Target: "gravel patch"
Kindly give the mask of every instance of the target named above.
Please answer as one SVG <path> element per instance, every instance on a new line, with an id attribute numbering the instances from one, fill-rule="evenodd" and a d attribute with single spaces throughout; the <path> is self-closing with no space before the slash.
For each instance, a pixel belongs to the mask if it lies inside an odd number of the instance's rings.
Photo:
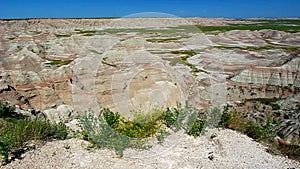
<path id="1" fill-rule="evenodd" d="M 272 155 L 266 152 L 266 147 L 254 141 L 248 137 L 235 131 L 224 129 L 209 129 L 204 135 L 196 139 L 183 133 L 178 133 L 168 136 L 162 144 L 157 144 L 148 150 L 137 150 L 129 149 L 124 152 L 124 157 L 120 158 L 116 155 L 113 150 L 103 149 L 89 149 L 89 142 L 75 138 L 59 141 L 48 142 L 43 146 L 35 150 L 25 153 L 23 159 L 14 161 L 7 165 L 1 167 L 5 169 L 11 168 L 20 169 L 28 168 L 33 169 L 50 169 L 54 168 L 69 169 L 85 168 L 90 169 L 98 168 L 127 169 L 136 168 L 151 169 L 156 168 L 169 169 L 182 168 L 186 169 L 203 168 L 264 168 L 279 168 L 299 168 L 300 163 L 282 156 L 278 156 Z M 217 135 L 212 140 L 211 135 Z"/>

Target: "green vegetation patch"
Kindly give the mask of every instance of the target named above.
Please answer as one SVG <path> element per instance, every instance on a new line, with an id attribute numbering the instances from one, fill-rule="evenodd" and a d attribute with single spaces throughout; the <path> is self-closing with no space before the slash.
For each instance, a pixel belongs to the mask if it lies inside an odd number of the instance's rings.
<path id="1" fill-rule="evenodd" d="M 196 66 L 192 64 L 187 61 L 188 58 L 193 56 L 197 54 L 197 51 L 193 50 L 179 50 L 175 51 L 171 51 L 170 53 L 174 54 L 178 54 L 182 55 L 181 57 L 169 58 L 165 58 L 163 59 L 168 60 L 170 65 L 172 66 L 176 66 L 178 64 L 182 64 L 188 66 L 191 70 L 191 72 L 195 75 L 196 73 L 203 72 L 208 74 L 208 72 L 202 69 L 197 68 Z"/>
<path id="2" fill-rule="evenodd" d="M 59 66 L 66 65 L 67 65 L 73 61 L 71 60 L 48 60 L 51 61 L 47 64 Z"/>
<path id="3" fill-rule="evenodd" d="M 69 34 L 55 34 L 55 36 L 59 38 L 66 37 L 71 37 L 73 35 Z"/>
<path id="4" fill-rule="evenodd" d="M 97 147 L 102 148 L 106 148 L 115 150 L 116 154 L 122 157 L 123 155 L 123 151 L 128 148 L 145 149 L 149 148 L 143 144 L 145 144 L 144 140 L 140 139 L 136 139 L 132 137 L 128 137 L 127 134 L 131 136 L 141 136 L 148 132 L 146 131 L 140 131 L 140 133 L 136 132 L 143 127 L 139 126 L 133 127 L 136 125 L 128 126 L 120 126 L 124 119 L 119 116 L 121 115 L 113 113 L 106 108 L 100 116 L 96 116 L 94 112 L 90 110 L 86 112 L 84 116 L 80 117 L 79 120 L 80 124 L 83 129 L 82 133 L 83 139 L 87 140 Z M 117 128 L 124 133 L 122 134 L 120 133 L 113 128 Z M 123 127 L 130 127 L 128 128 L 121 128 Z"/>
<path id="5" fill-rule="evenodd" d="M 163 43 L 176 42 L 180 39 L 177 38 L 154 38 L 150 39 L 146 39 L 146 41 L 154 43 Z"/>
<path id="6" fill-rule="evenodd" d="M 254 121 L 241 115 L 241 114 L 235 111 L 231 112 L 224 112 L 222 115 L 220 123 L 219 121 L 219 126 L 220 126 L 236 130 L 244 133 L 258 141 L 272 142 L 276 135 L 277 134 L 273 123 L 274 123 L 273 119 L 270 117 L 268 117 L 266 122 L 264 122 L 258 119 Z"/>
<path id="7" fill-rule="evenodd" d="M 93 34 L 97 32 L 97 30 L 87 30 L 75 29 L 76 32 L 80 34 L 93 33 Z"/>
<path id="8" fill-rule="evenodd" d="M 123 117 L 121 117 L 118 113 L 114 113 L 108 109 L 103 109 L 103 114 L 104 118 L 108 124 L 110 126 L 117 132 L 123 135 L 130 137 L 139 138 L 143 138 L 150 137 L 156 134 L 161 128 L 161 123 L 159 122 L 159 118 L 155 119 L 156 120 L 151 120 L 148 122 L 137 122 L 137 120 L 132 121 L 128 120 Z M 140 114 L 140 118 L 142 118 Z"/>
<path id="9" fill-rule="evenodd" d="M 209 26 L 197 25 L 198 28 L 202 31 L 206 33 L 213 32 L 224 32 L 234 30 L 248 30 L 253 31 L 257 30 L 270 29 L 275 30 L 288 32 L 295 33 L 300 31 L 300 20 L 255 20 L 255 22 L 259 22 L 261 23 L 245 24 L 230 24 L 222 26 Z"/>
<path id="10" fill-rule="evenodd" d="M 27 145 L 31 141 L 45 141 L 51 139 L 65 139 L 67 135 L 67 129 L 65 125 L 61 123 L 59 124 L 52 124 L 48 121 L 42 120 L 37 118 L 31 119 L 25 116 L 20 115 L 14 112 L 14 107 L 10 106 L 0 103 L 0 113 L 1 111 L 0 118 L 0 154 L 2 157 L 2 163 L 7 164 L 9 161 L 9 156 L 13 158 L 19 158 L 23 150 Z"/>
<path id="11" fill-rule="evenodd" d="M 166 131 L 166 127 L 168 127 L 176 132 L 183 128 L 187 134 L 197 137 L 204 131 L 205 125 L 205 120 L 195 112 L 195 110 L 188 107 L 179 107 L 181 108 L 168 109 L 164 111 L 160 109 L 155 109 L 147 114 L 141 112 L 141 111 L 134 113 L 134 119 L 131 121 L 122 116 L 118 113 L 115 113 L 108 109 L 103 109 L 98 117 L 94 112 L 90 110 L 85 113 L 85 115 L 79 118 L 80 124 L 83 130 L 82 133 L 84 139 L 90 141 L 95 147 L 114 149 L 121 158 L 123 155 L 123 151 L 128 148 L 146 149 L 151 147 L 145 143 L 147 143 L 147 138 L 156 138 L 160 144 L 168 134 Z"/>
<path id="12" fill-rule="evenodd" d="M 4 118 L 11 117 L 15 116 L 17 114 L 13 111 L 15 111 L 15 107 L 13 106 L 6 105 L 5 103 L 0 102 L 0 118 Z"/>
<path id="13" fill-rule="evenodd" d="M 75 32 L 78 34 L 82 34 L 85 36 L 101 35 L 108 34 L 115 34 L 121 35 L 119 34 L 133 33 L 133 32 L 141 34 L 162 35 L 169 35 L 169 37 L 179 36 L 179 34 L 181 38 L 187 38 L 189 33 L 197 33 L 200 31 L 196 26 L 192 25 L 183 25 L 185 26 L 170 27 L 154 29 L 155 28 L 111 28 L 99 30 L 89 30 L 75 29 Z M 154 42 L 161 41 L 166 42 L 166 41 L 161 39 L 150 39 L 150 41 L 156 41 Z M 175 41 L 175 39 L 169 39 L 168 41 Z"/>
<path id="14" fill-rule="evenodd" d="M 179 54 L 187 56 L 184 58 L 185 60 L 189 57 L 191 57 L 197 54 L 198 53 L 194 50 L 178 50 L 174 51 L 171 51 L 172 54 Z"/>
<path id="15" fill-rule="evenodd" d="M 281 99 L 279 98 L 256 98 L 252 99 L 247 99 L 247 101 L 251 101 L 252 102 L 256 101 L 260 102 L 264 104 L 270 105 L 270 104 L 275 102 Z"/>

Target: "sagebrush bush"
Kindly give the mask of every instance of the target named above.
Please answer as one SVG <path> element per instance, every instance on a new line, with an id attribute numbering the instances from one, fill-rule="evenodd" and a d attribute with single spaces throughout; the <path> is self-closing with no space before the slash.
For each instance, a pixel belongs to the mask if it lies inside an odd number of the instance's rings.
<path id="1" fill-rule="evenodd" d="M 207 116 L 207 122 L 210 127 L 216 127 L 218 126 L 223 114 L 222 114 L 221 110 L 217 107 L 213 107 L 211 110 L 207 110 L 206 115 L 207 113 L 208 118 Z"/>

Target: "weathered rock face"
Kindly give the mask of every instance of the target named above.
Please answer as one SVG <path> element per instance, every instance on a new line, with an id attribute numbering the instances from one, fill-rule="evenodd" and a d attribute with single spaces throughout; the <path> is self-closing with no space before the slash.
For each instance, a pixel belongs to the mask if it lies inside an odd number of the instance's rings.
<path id="1" fill-rule="evenodd" d="M 17 71 L 3 72 L 1 80 L 2 84 L 8 86 L 13 86 L 12 90 L 3 90 L 2 95 L 7 97 L 8 100 L 22 106 L 29 108 L 34 108 L 38 110 L 42 110 L 57 106 L 63 103 L 70 104 L 72 103 L 71 96 L 71 88 L 70 79 L 72 78 L 72 74 L 70 70 L 68 71 L 62 68 L 58 68 L 57 72 L 55 70 L 48 72 L 44 70 L 38 73 L 30 71 L 27 72 L 23 71 Z M 19 101 L 20 102 L 16 102 L 15 98 L 10 98 L 12 91 Z M 55 76 L 51 78 L 51 74 L 55 74 Z"/>
<path id="2" fill-rule="evenodd" d="M 113 63 L 117 66 L 104 65 L 100 65 L 96 77 L 95 85 L 96 89 L 95 88 L 97 98 L 103 107 L 108 107 L 119 112 L 128 113 L 134 109 L 150 110 L 156 107 L 160 107 L 164 108 L 169 107 L 175 107 L 177 102 L 182 102 L 186 99 L 183 95 L 180 82 L 176 78 L 174 75 L 174 70 L 166 65 L 161 59 L 148 52 L 136 51 L 138 52 L 126 53 L 127 57 L 120 57 L 115 60 L 109 52 L 105 56 L 107 62 Z M 115 53 L 117 52 L 113 51 L 111 52 Z"/>
<path id="3" fill-rule="evenodd" d="M 211 37 L 210 39 L 214 42 L 220 45 L 233 46 L 263 46 L 267 45 L 260 33 L 256 31 L 242 30 L 233 30 L 223 33 L 221 33 L 216 36 Z"/>
<path id="4" fill-rule="evenodd" d="M 230 79 L 233 80 L 231 81 L 242 83 L 248 83 L 264 85 L 269 85 L 286 87 L 289 86 L 300 87 L 300 60 L 299 58 L 295 58 L 286 64 L 280 67 L 273 68 L 263 67 L 259 67 L 251 69 L 247 69 L 242 71 L 237 75 Z"/>
<path id="5" fill-rule="evenodd" d="M 281 31 L 271 30 L 250 31 L 248 30 L 232 30 L 227 32 L 221 33 L 215 36 L 210 36 L 210 39 L 215 43 L 219 45 L 231 46 L 231 47 L 235 46 L 244 47 L 251 46 L 256 47 L 260 47 L 272 44 L 286 45 L 299 46 L 300 39 L 299 37 L 299 33 L 289 33 Z"/>
<path id="6" fill-rule="evenodd" d="M 57 123 L 61 122 L 66 123 L 67 123 L 75 119 L 76 116 L 79 115 L 78 112 L 76 112 L 72 106 L 66 105 L 61 105 L 56 108 L 58 109 L 49 109 L 44 111 L 43 113 L 50 122 Z"/>

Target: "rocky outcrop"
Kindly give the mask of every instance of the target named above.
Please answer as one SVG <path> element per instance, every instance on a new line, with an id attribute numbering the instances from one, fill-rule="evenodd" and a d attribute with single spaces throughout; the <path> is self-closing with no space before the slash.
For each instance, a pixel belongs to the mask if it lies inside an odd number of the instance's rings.
<path id="1" fill-rule="evenodd" d="M 282 120 L 281 121 L 278 134 L 281 139 L 283 139 L 286 144 L 299 146 L 300 138 L 300 94 L 298 93 L 296 94 L 278 102 L 280 109 L 277 110 L 276 113 L 279 114 Z"/>
<path id="2" fill-rule="evenodd" d="M 262 30 L 260 31 L 259 31 L 262 37 L 266 39 L 270 40 L 271 43 L 274 43 L 283 45 L 287 45 L 300 46 L 300 33 L 294 33 L 294 34 L 281 31 L 269 30 Z"/>
<path id="3" fill-rule="evenodd" d="M 75 111 L 75 110 L 72 106 L 66 105 L 63 105 L 65 104 L 59 106 L 55 109 L 48 109 L 44 111 L 43 110 L 43 114 L 47 117 L 45 118 L 51 122 L 56 123 L 63 122 L 61 123 L 66 123 L 70 122 L 75 119 L 76 116 L 79 115 L 77 111 Z"/>
<path id="4" fill-rule="evenodd" d="M 63 103 L 70 103 L 72 102 L 70 97 L 71 91 L 70 81 L 71 75 L 66 72 L 61 68 L 63 70 L 51 71 L 46 72 L 46 69 L 39 74 L 31 71 L 27 72 L 23 71 L 24 72 L 13 71 L 8 74 L 4 73 L 1 80 L 3 84 L 6 84 L 6 86 L 13 86 L 13 90 L 4 90 L 2 93 L 9 101 L 14 102 L 14 98 L 18 97 L 19 103 L 15 103 L 22 106 L 23 104 L 27 104 L 23 106 L 33 108 L 39 110 L 43 110 L 49 108 L 55 107 Z M 51 78 L 51 73 L 56 75 Z M 54 73 L 58 71 L 60 73 Z"/>
<path id="5" fill-rule="evenodd" d="M 289 86 L 300 87 L 300 58 L 296 58 L 281 67 L 272 68 L 266 67 L 255 67 L 251 69 L 247 69 L 242 71 L 232 78 L 231 79 L 232 81 L 240 83 L 247 83 L 265 85 L 269 85 L 285 87 Z"/>
<path id="6" fill-rule="evenodd" d="M 220 45 L 231 46 L 247 47 L 248 46 L 263 46 L 267 45 L 267 44 L 259 32 L 255 31 L 243 30 L 232 30 L 222 33 L 217 34 L 219 35 L 214 36 L 210 36 L 211 41 L 215 43 Z"/>

